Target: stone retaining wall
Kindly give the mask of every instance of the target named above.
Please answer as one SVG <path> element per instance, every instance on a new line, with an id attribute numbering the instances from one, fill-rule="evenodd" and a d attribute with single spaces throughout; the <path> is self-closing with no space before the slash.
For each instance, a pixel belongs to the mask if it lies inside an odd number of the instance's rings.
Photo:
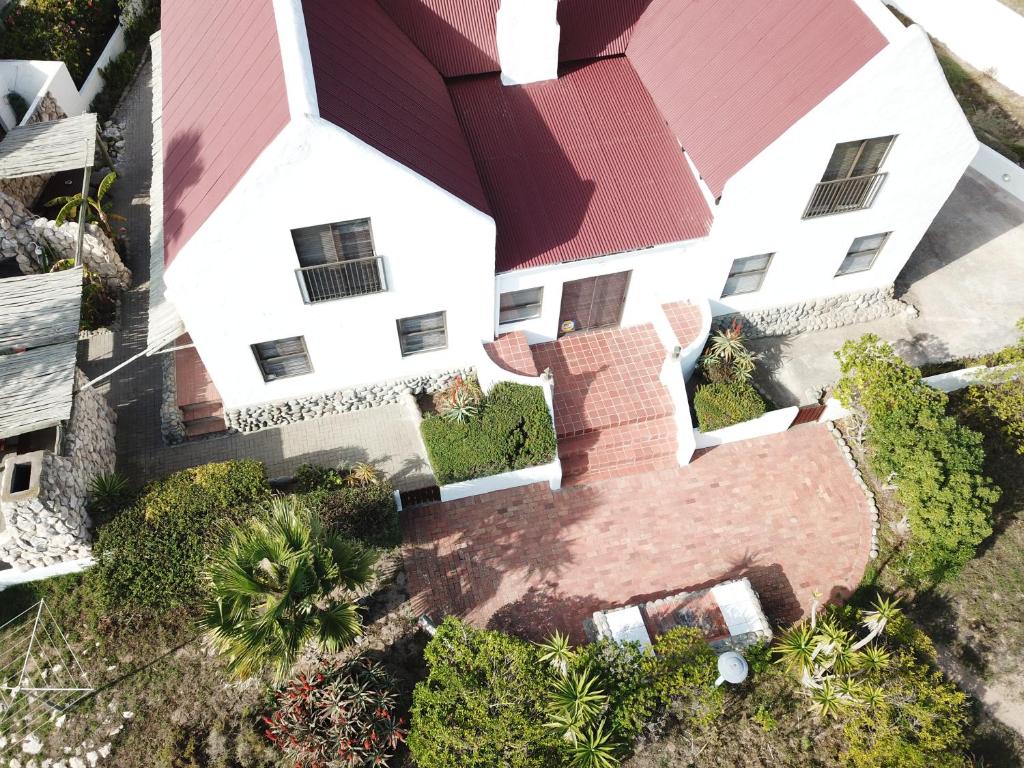
<path id="1" fill-rule="evenodd" d="M 78 222 L 67 222 L 58 227 L 52 220 L 34 215 L 17 199 L 0 192 L 0 259 L 15 258 L 23 274 L 37 274 L 43 271 L 47 257 L 55 260 L 74 259 L 77 246 Z M 115 290 L 130 287 L 131 273 L 122 262 L 112 241 L 95 223 L 87 223 L 83 243 L 82 264 L 100 278 L 108 288 Z"/>
<path id="2" fill-rule="evenodd" d="M 404 379 L 363 386 L 301 398 L 225 411 L 225 419 L 228 426 L 241 432 L 253 432 L 262 429 L 315 418 L 398 403 L 405 394 L 417 395 L 439 391 L 450 385 L 457 376 L 467 377 L 475 373 L 473 367 L 459 370 L 442 371 Z"/>
<path id="3" fill-rule="evenodd" d="M 179 444 L 186 439 L 186 428 L 182 411 L 177 402 L 175 357 L 173 352 L 160 354 L 162 378 L 160 415 L 161 423 L 161 434 L 166 444 L 171 445 Z"/>
<path id="4" fill-rule="evenodd" d="M 912 310 L 910 306 L 894 298 L 894 288 L 889 287 L 810 300 L 804 302 L 761 310 L 717 316 L 713 321 L 713 330 L 728 327 L 736 320 L 742 321 L 745 336 L 749 339 L 795 334 L 810 331 L 831 329 L 892 316 Z"/>
<path id="5" fill-rule="evenodd" d="M 91 521 L 86 509 L 90 480 L 97 474 L 113 471 L 115 463 L 114 423 L 115 415 L 102 395 L 93 389 L 81 390 L 87 379 L 79 370 L 76 374 L 76 393 L 72 414 L 64 439 L 62 456 L 46 451 L 43 457 L 38 492 L 33 498 L 3 503 L 1 510 L 7 527 L 0 535 L 0 559 L 18 570 L 29 570 L 90 556 Z"/>

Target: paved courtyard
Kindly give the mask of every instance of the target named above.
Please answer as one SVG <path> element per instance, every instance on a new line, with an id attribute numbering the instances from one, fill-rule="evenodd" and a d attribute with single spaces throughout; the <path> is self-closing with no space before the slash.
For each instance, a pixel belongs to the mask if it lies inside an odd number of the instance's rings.
<path id="1" fill-rule="evenodd" d="M 583 619 L 596 609 L 646 600 L 740 576 L 749 576 L 773 621 L 791 621 L 806 610 L 816 590 L 826 595 L 845 594 L 859 583 L 871 544 L 867 503 L 825 426 L 809 424 L 772 437 L 712 449 L 688 467 L 652 472 L 566 488 L 553 493 L 543 484 L 403 512 L 406 566 L 416 609 L 437 618 L 457 613 L 478 625 L 502 628 L 536 639 L 557 628 L 579 638 Z"/>
<path id="2" fill-rule="evenodd" d="M 833 353 L 846 341 L 870 332 L 890 341 L 903 357 L 915 365 L 983 354 L 1004 347 L 1018 339 L 1014 324 L 1024 313 L 1024 204 L 969 168 L 897 280 L 897 294 L 920 311 L 919 317 L 899 316 L 837 329 L 754 341 L 750 346 L 763 355 L 765 365 L 760 367 L 758 380 L 778 406 L 809 403 L 808 390 L 832 384 L 840 375 Z"/>
<path id="3" fill-rule="evenodd" d="M 247 435 L 232 434 L 165 446 L 160 435 L 161 359 L 157 356 L 139 358 L 96 387 L 105 394 L 117 414 L 118 469 L 135 482 L 142 482 L 177 470 L 209 462 L 251 457 L 265 462 L 270 478 L 289 477 L 299 465 L 308 462 L 333 465 L 370 461 L 385 471 L 402 491 L 419 488 L 434 482 L 416 425 L 401 406 L 378 408 L 292 424 Z M 81 343 L 79 363 L 88 376 L 97 377 L 146 349 L 148 314 L 150 214 L 149 195 L 152 174 L 151 67 L 147 64 L 126 94 L 114 117 L 126 123 L 126 150 L 118 169 L 119 178 L 112 190 L 115 211 L 126 218 L 128 246 L 127 263 L 133 272 L 133 287 L 123 295 L 119 316 L 121 327 L 114 332 L 97 335 Z"/>

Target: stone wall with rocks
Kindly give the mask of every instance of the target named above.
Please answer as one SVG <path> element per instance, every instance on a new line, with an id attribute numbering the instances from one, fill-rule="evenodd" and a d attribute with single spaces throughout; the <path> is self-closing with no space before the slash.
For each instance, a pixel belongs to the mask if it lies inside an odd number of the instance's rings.
<path id="1" fill-rule="evenodd" d="M 49 257 L 55 260 L 74 259 L 77 246 L 78 222 L 67 222 L 58 227 L 52 220 L 34 215 L 17 199 L 0 192 L 0 259 L 15 258 L 23 274 L 39 274 Z M 112 241 L 95 223 L 87 223 L 83 242 L 82 263 L 111 290 L 124 289 L 131 285 L 131 273 L 121 260 Z"/>
<path id="2" fill-rule="evenodd" d="M 748 312 L 728 314 L 715 317 L 712 326 L 713 330 L 726 328 L 738 319 L 743 325 L 744 335 L 749 339 L 787 335 L 819 330 L 831 329 L 914 311 L 912 307 L 894 298 L 894 288 L 890 286 L 884 288 L 815 299 L 799 303 Z"/>
<path id="3" fill-rule="evenodd" d="M 80 389 L 88 380 L 79 370 L 76 374 L 76 392 L 71 418 L 66 429 L 61 456 L 48 451 L 44 454 L 38 493 L 35 497 L 11 503 L 4 502 L 1 509 L 6 526 L 0 537 L 0 560 L 19 570 L 28 570 L 70 560 L 80 559 L 90 555 L 91 521 L 86 509 L 90 480 L 97 474 L 113 471 L 115 463 L 115 415 L 102 395 L 94 389 Z"/>
<path id="4" fill-rule="evenodd" d="M 456 370 L 440 371 L 419 376 L 351 388 L 338 391 L 289 400 L 226 411 L 225 419 L 228 426 L 241 432 L 251 432 L 270 427 L 336 414 L 399 403 L 405 394 L 417 395 L 436 392 L 448 387 L 457 376 L 467 377 L 475 374 L 473 367 Z"/>
<path id="5" fill-rule="evenodd" d="M 177 402 L 175 357 L 173 352 L 161 354 L 162 376 L 160 417 L 161 421 L 161 432 L 164 442 L 169 445 L 179 444 L 186 439 L 186 428 L 183 413 Z"/>
<path id="6" fill-rule="evenodd" d="M 47 174 L 11 179 L 0 179 L 0 191 L 19 201 L 24 205 L 29 207 L 35 204 L 52 175 Z M 41 100 L 34 114 L 27 120 L 27 124 L 46 122 L 66 118 L 66 113 L 61 109 L 56 100 L 51 94 L 47 93 Z"/>

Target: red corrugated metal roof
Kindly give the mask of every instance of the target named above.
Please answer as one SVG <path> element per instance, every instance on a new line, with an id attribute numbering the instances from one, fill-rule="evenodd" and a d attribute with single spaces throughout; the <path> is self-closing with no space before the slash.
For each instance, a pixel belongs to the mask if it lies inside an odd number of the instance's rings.
<path id="1" fill-rule="evenodd" d="M 483 212 L 489 211 L 466 139 L 461 130 L 444 83 L 437 71 L 373 0 L 303 0 L 303 4 L 320 115 Z"/>
<path id="2" fill-rule="evenodd" d="M 627 60 L 618 56 L 567 69 L 558 80 L 515 87 L 503 87 L 498 76 L 490 75 L 451 81 L 448 87 L 470 143 L 497 226 L 497 271 L 502 271 L 575 260 L 706 236 L 712 217 L 694 176 L 660 114 Z"/>
<path id="3" fill-rule="evenodd" d="M 165 263 L 170 264 L 180 249 L 216 209 L 254 161 L 290 119 L 272 0 L 222 0 L 213 3 L 190 0 L 164 0 L 162 7 L 162 39 Z"/>
<path id="4" fill-rule="evenodd" d="M 496 14 L 501 0 L 378 0 L 400 27 L 446 78 L 500 71 L 496 42 Z M 561 29 L 560 61 L 572 61 L 624 53 L 630 32 L 651 0 L 558 0 L 558 18 Z"/>
<path id="5" fill-rule="evenodd" d="M 626 54 L 671 127 L 715 195 L 720 195 L 728 179 L 845 81 L 885 46 L 887 40 L 852 0 L 733 0 L 724 3 L 693 0 L 654 0 L 631 35 Z"/>

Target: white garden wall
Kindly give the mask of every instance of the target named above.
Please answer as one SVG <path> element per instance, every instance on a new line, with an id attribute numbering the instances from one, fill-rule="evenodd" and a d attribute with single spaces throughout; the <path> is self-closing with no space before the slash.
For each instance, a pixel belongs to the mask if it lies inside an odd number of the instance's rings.
<path id="1" fill-rule="evenodd" d="M 40 103 L 49 92 L 63 112 L 69 116 L 76 116 L 85 111 L 80 95 L 71 78 L 65 65 L 61 62 L 25 60 L 0 60 L 0 118 L 9 129 L 15 127 L 17 120 L 6 99 L 6 94 L 13 91 L 24 97 L 29 109 L 21 122 L 29 121 Z"/>
<path id="2" fill-rule="evenodd" d="M 887 0 L 888 4 L 910 17 L 974 68 L 990 74 L 997 80 L 1018 93 L 1024 95 L 1024 17 L 997 0 Z"/>
<path id="3" fill-rule="evenodd" d="M 123 26 L 119 24 L 108 41 L 98 60 L 93 67 L 79 91 L 79 95 L 82 106 L 82 111 L 88 110 L 93 100 L 104 87 L 104 81 L 99 69 L 108 65 L 111 60 L 124 52 L 126 48 L 125 31 Z"/>
<path id="4" fill-rule="evenodd" d="M 1020 200 L 1024 201 L 1024 169 L 989 147 L 985 145 L 981 145 L 971 165 L 972 168 L 1003 189 Z"/>
<path id="5" fill-rule="evenodd" d="M 697 429 L 692 430 L 697 449 L 711 448 L 719 445 L 747 440 L 788 431 L 799 410 L 798 406 L 791 406 L 786 408 L 770 411 L 758 418 L 713 431 L 704 433 Z"/>
<path id="6" fill-rule="evenodd" d="M 561 487 L 561 466 L 558 458 L 547 464 L 495 475 L 442 486 L 440 488 L 441 501 L 444 502 L 544 482 L 555 492 Z"/>

